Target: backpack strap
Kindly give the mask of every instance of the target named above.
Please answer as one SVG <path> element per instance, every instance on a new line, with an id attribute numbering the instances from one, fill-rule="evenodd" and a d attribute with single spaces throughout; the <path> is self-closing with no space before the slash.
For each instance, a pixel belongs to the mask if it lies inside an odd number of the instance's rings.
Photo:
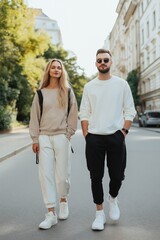
<path id="1" fill-rule="evenodd" d="M 43 97 L 41 89 L 38 89 L 37 92 L 39 98 L 40 112 L 40 118 L 42 116 L 43 110 Z M 70 96 L 71 88 L 69 88 L 68 91 L 68 109 L 67 112 L 69 116 L 70 106 Z"/>
<path id="2" fill-rule="evenodd" d="M 40 112 L 40 118 L 41 118 L 43 110 L 43 98 L 42 91 L 39 89 L 38 88 L 37 93 L 39 98 Z"/>
<path id="3" fill-rule="evenodd" d="M 68 109 L 67 112 L 69 116 L 70 106 L 70 96 L 71 88 L 68 88 Z"/>

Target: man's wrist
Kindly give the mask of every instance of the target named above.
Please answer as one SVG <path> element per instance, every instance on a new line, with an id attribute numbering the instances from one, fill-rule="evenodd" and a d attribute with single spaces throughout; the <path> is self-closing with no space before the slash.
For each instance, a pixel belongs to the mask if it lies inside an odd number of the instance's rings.
<path id="1" fill-rule="evenodd" d="M 88 133 L 88 131 L 87 131 L 83 133 L 83 134 L 85 138 Z"/>
<path id="2" fill-rule="evenodd" d="M 122 131 L 126 134 L 130 133 L 129 132 L 129 130 L 125 128 L 122 128 Z"/>

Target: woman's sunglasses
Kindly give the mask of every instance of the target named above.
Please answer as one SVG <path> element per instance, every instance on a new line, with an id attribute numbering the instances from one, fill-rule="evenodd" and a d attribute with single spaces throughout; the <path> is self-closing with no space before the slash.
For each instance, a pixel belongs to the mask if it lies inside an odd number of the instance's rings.
<path id="1" fill-rule="evenodd" d="M 105 63 L 107 63 L 111 60 L 109 58 L 99 59 L 101 58 L 97 59 L 97 63 L 100 63 L 98 64 L 102 63 L 102 61 Z"/>

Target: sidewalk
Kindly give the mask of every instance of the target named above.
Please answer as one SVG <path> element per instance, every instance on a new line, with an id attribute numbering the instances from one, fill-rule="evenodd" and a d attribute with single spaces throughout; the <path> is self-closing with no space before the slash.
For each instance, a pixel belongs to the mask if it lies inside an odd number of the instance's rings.
<path id="1" fill-rule="evenodd" d="M 0 133 L 0 162 L 14 155 L 15 155 L 26 148 L 30 146 L 32 142 L 30 137 L 28 128 L 22 128 L 20 129 L 15 129 L 10 132 L 6 133 Z"/>

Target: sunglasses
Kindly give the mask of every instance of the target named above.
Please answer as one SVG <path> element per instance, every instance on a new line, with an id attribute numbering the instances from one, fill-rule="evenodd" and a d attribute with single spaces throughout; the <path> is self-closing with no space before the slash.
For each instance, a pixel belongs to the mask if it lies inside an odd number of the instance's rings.
<path id="1" fill-rule="evenodd" d="M 109 58 L 99 59 L 101 58 L 97 59 L 97 63 L 99 63 L 99 64 L 103 62 L 106 63 L 107 63 L 111 60 Z"/>

